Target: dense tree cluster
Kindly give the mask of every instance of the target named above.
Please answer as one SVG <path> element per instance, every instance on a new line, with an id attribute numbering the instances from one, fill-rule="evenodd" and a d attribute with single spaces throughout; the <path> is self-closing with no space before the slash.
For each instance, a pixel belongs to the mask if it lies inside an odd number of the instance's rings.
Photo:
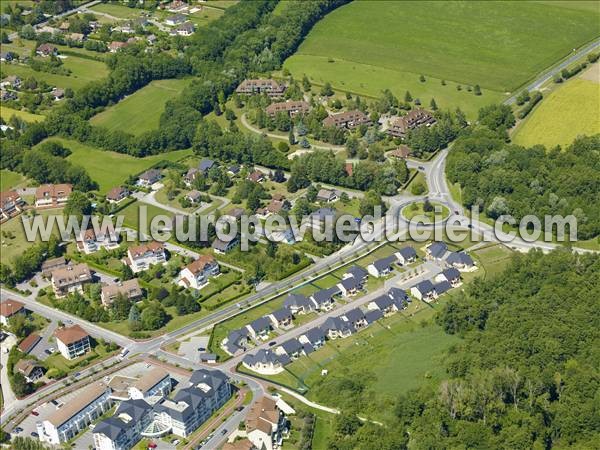
<path id="1" fill-rule="evenodd" d="M 562 447 L 576 444 L 585 449 L 600 438 L 600 418 L 598 414 L 597 393 L 600 388 L 600 354 L 595 350 L 600 336 L 600 322 L 596 312 L 600 307 L 600 258 L 596 256 L 579 256 L 558 250 L 547 257 L 537 250 L 528 254 L 517 256 L 500 277 L 491 281 L 473 283 L 464 293 L 450 301 L 438 320 L 447 332 L 461 334 L 465 338 L 462 346 L 454 351 L 447 366 L 452 379 L 442 383 L 436 395 L 424 404 L 423 411 L 412 419 L 411 438 L 425 446 L 450 447 L 461 445 L 491 448 L 511 448 Z M 399 407 L 405 414 L 411 402 L 405 401 Z"/>
<path id="2" fill-rule="evenodd" d="M 527 214 L 535 215 L 543 222 L 544 215 L 574 215 L 578 222 L 578 239 L 588 239 L 600 235 L 600 135 L 578 138 L 566 150 L 559 147 L 549 150 L 540 145 L 526 149 L 519 146 L 507 144 L 500 138 L 487 130 L 476 130 L 457 140 L 448 158 L 446 173 L 451 182 L 460 183 L 463 189 L 463 204 L 468 207 L 476 205 L 489 216 L 495 218 L 510 213 L 518 222 Z"/>
<path id="3" fill-rule="evenodd" d="M 405 161 L 390 161 L 382 164 L 372 161 L 363 161 L 355 164 L 351 176 L 346 172 L 344 160 L 337 158 L 333 152 L 312 152 L 293 159 L 291 170 L 291 175 L 288 181 L 288 190 L 292 192 L 307 187 L 313 182 L 330 184 L 363 190 L 372 190 L 383 195 L 395 195 L 399 187 L 407 180 L 408 172 Z"/>

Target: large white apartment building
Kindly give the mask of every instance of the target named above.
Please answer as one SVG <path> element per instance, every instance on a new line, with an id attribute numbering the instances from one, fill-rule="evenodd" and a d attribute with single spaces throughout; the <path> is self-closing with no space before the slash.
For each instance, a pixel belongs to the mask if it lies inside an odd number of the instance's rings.
<path id="1" fill-rule="evenodd" d="M 113 406 L 113 401 L 110 396 L 110 389 L 102 383 L 95 383 L 88 387 L 55 412 L 47 419 L 37 423 L 37 430 L 40 441 L 54 445 L 58 445 L 69 440 L 88 427 L 91 423 L 109 410 Z"/>
<path id="2" fill-rule="evenodd" d="M 130 399 L 122 401 L 113 416 L 98 423 L 93 432 L 94 443 L 96 450 L 130 450 L 141 438 L 158 438 L 167 434 L 174 434 L 181 437 L 187 437 L 201 425 L 232 396 L 231 386 L 227 377 L 222 371 L 201 369 L 194 372 L 185 387 L 176 392 L 172 398 L 165 398 L 170 391 L 171 381 L 167 373 L 161 369 L 154 369 L 129 388 Z"/>
<path id="3" fill-rule="evenodd" d="M 220 270 L 219 265 L 213 255 L 202 255 L 196 260 L 186 266 L 180 273 L 179 284 L 182 286 L 187 288 L 200 289 L 208 283 L 209 277 L 218 275 Z"/>

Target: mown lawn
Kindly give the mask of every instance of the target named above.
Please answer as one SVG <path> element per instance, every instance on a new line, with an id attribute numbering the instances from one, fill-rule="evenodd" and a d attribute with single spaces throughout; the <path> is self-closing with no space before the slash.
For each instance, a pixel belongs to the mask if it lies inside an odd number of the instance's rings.
<path id="1" fill-rule="evenodd" d="M 3 106 L 0 109 L 0 117 L 7 123 L 13 115 L 27 122 L 42 122 L 45 118 L 44 116 L 37 114 L 33 114 L 26 111 L 17 110 L 7 107 Z"/>
<path id="2" fill-rule="evenodd" d="M 38 234 L 33 242 L 27 241 L 25 232 L 23 226 L 23 214 L 8 220 L 0 225 L 0 229 L 2 233 L 0 251 L 0 263 L 11 265 L 12 260 L 15 256 L 20 255 L 29 247 L 41 241 Z M 51 215 L 63 215 L 60 209 L 41 210 L 37 215 L 41 216 L 46 224 L 46 218 Z"/>
<path id="3" fill-rule="evenodd" d="M 577 136 L 585 134 L 589 135 L 600 133 L 600 80 L 593 81 L 577 77 L 559 87 L 545 98 L 541 102 L 519 128 L 513 140 L 517 144 L 529 147 L 538 144 L 544 145 L 549 149 L 559 144 L 564 148 L 572 143 Z"/>
<path id="4" fill-rule="evenodd" d="M 85 59 L 72 56 L 68 56 L 62 60 L 63 66 L 72 72 L 68 75 L 53 74 L 45 72 L 37 72 L 27 65 L 13 64 L 2 64 L 1 68 L 3 75 L 17 75 L 22 78 L 34 77 L 37 80 L 43 80 L 50 85 L 65 89 L 70 88 L 77 90 L 90 82 L 104 78 L 108 75 L 108 69 L 105 63 L 88 59 Z"/>
<path id="5" fill-rule="evenodd" d="M 431 204 L 434 208 L 439 208 L 439 214 L 434 211 L 426 212 L 424 210 L 424 202 L 417 202 L 419 203 L 414 203 L 406 207 L 402 210 L 402 214 L 405 219 L 411 220 L 418 216 L 426 223 L 432 223 L 437 220 L 442 220 L 448 217 L 450 212 L 447 207 L 436 202 L 431 202 Z"/>
<path id="6" fill-rule="evenodd" d="M 130 19 L 135 18 L 140 16 L 141 9 L 131 8 L 116 4 L 101 3 L 90 8 L 92 12 L 96 11 L 99 12 L 111 15 L 111 16 L 123 19 Z"/>
<path id="7" fill-rule="evenodd" d="M 21 184 L 26 181 L 25 177 L 19 173 L 4 169 L 0 170 L 0 191 L 5 191 L 15 187 Z"/>
<path id="8" fill-rule="evenodd" d="M 298 79 L 304 72 L 316 82 L 330 81 L 334 87 L 375 96 L 386 87 L 402 97 L 407 89 L 426 106 L 432 96 L 442 108 L 461 106 L 470 117 L 481 105 L 499 101 L 506 91 L 513 91 L 540 72 L 599 34 L 597 25 L 600 13 L 530 2 L 493 2 L 475 1 L 465 2 L 401 1 L 355 1 L 336 10 L 317 23 L 295 55 L 284 64 Z M 477 84 L 482 87 L 483 95 L 478 97 L 463 89 Z M 422 73 L 428 81 L 422 83 L 418 80 Z M 457 91 L 455 83 L 462 84 L 463 90 Z M 441 80 L 446 80 L 446 86 L 442 86 Z"/>
<path id="9" fill-rule="evenodd" d="M 105 127 L 112 131 L 119 130 L 138 135 L 158 128 L 161 114 L 167 101 L 178 96 L 189 81 L 185 79 L 170 79 L 154 81 L 121 101 L 115 105 L 96 115 L 90 120 L 92 124 Z"/>
<path id="10" fill-rule="evenodd" d="M 115 152 L 107 151 L 81 143 L 77 141 L 59 138 L 51 138 L 50 140 L 59 142 L 71 150 L 72 154 L 67 159 L 73 163 L 84 167 L 93 180 L 99 184 L 99 193 L 104 194 L 113 187 L 117 186 L 125 182 L 130 175 L 137 174 L 164 160 L 169 161 L 176 161 L 190 154 L 192 150 L 181 150 L 140 158 L 135 157 L 125 154 Z"/>

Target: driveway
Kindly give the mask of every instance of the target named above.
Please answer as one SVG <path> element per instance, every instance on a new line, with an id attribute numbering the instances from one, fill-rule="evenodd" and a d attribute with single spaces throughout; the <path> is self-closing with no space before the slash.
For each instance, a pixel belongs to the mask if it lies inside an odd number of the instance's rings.
<path id="1" fill-rule="evenodd" d="M 1 343 L 0 360 L 1 367 L 0 374 L 0 381 L 3 397 L 5 407 L 11 404 L 16 401 L 16 397 L 12 391 L 8 378 L 8 374 L 6 368 L 10 349 L 16 344 L 16 338 L 13 334 L 9 334 L 7 338 Z"/>

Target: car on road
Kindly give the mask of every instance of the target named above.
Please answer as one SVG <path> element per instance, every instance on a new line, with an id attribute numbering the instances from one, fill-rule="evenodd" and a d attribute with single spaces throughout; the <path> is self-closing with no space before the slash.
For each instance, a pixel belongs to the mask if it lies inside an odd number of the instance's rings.
<path id="1" fill-rule="evenodd" d="M 20 427 L 16 427 L 13 431 L 16 435 L 17 434 L 23 431 L 24 430 Z"/>
<path id="2" fill-rule="evenodd" d="M 227 434 L 228 432 L 228 430 L 227 429 L 223 429 L 221 432 L 221 436 L 222 434 L 223 436 Z"/>
<path id="3" fill-rule="evenodd" d="M 423 166 L 418 166 L 418 169 L 424 171 L 425 169 L 425 167 Z"/>
<path id="4" fill-rule="evenodd" d="M 243 406 L 239 406 L 235 408 L 236 412 L 237 410 L 238 412 L 243 410 L 244 408 Z"/>
<path id="5" fill-rule="evenodd" d="M 80 372 L 76 372 L 74 375 L 74 377 L 78 377 L 82 374 Z"/>
<path id="6" fill-rule="evenodd" d="M 33 431 L 35 432 L 31 432 L 30 435 L 35 438 L 37 438 L 39 436 L 37 432 Z"/>
<path id="7" fill-rule="evenodd" d="M 32 415 L 36 416 L 40 415 L 38 414 L 40 413 L 35 410 L 34 409 L 31 413 Z"/>
<path id="8" fill-rule="evenodd" d="M 454 213 L 455 215 L 459 215 L 459 211 L 457 210 L 455 210 Z"/>
<path id="9" fill-rule="evenodd" d="M 276 345 L 276 341 L 272 341 L 268 343 L 269 347 L 271 347 L 275 345 Z"/>

